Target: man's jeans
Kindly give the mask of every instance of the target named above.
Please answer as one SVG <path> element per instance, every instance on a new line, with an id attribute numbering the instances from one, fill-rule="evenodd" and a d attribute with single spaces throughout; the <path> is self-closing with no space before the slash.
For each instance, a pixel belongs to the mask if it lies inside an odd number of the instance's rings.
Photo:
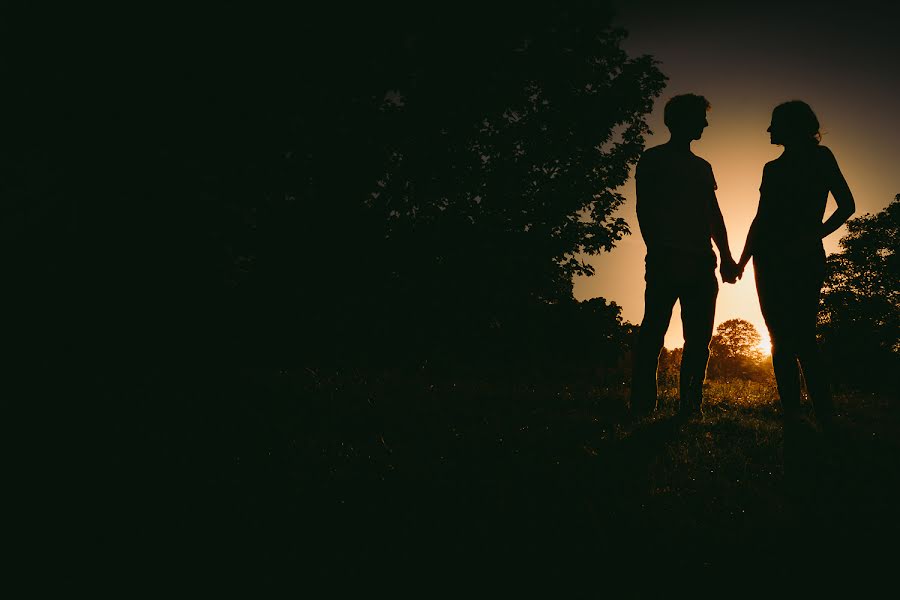
<path id="1" fill-rule="evenodd" d="M 680 378 L 680 398 L 683 409 L 686 402 L 692 408 L 699 408 L 702 398 L 702 388 L 709 356 L 709 345 L 712 335 L 718 284 L 714 269 L 669 257 L 656 261 L 648 260 L 646 273 L 645 310 L 633 363 L 631 402 L 633 412 L 646 413 L 656 408 L 658 359 L 676 300 L 680 300 L 684 341 Z"/>

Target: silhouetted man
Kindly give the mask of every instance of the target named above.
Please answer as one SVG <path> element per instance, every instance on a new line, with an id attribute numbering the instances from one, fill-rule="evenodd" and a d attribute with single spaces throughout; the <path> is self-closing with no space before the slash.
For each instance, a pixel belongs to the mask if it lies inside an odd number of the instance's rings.
<path id="1" fill-rule="evenodd" d="M 681 302 L 684 341 L 679 390 L 680 397 L 679 414 L 686 417 L 699 412 L 713 326 L 718 284 L 715 274 L 716 259 L 710 240 L 714 240 L 722 258 L 722 280 L 735 283 L 737 267 L 729 249 L 726 229 L 715 193 L 717 187 L 710 164 L 691 152 L 690 143 L 700 138 L 707 124 L 706 114 L 710 107 L 706 98 L 692 94 L 674 96 L 665 106 L 664 121 L 672 136 L 667 143 L 645 150 L 636 169 L 637 213 L 641 233 L 647 247 L 645 309 L 633 365 L 631 408 L 636 417 L 646 415 L 655 409 L 657 401 L 657 373 L 658 359 L 676 300 Z"/>

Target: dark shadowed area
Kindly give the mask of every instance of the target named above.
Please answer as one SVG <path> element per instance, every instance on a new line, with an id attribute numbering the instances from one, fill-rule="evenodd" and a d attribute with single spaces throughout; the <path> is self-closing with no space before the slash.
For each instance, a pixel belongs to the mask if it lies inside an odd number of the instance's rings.
<path id="1" fill-rule="evenodd" d="M 898 235 L 900 184 L 896 179 L 895 39 L 879 9 L 864 2 L 840 11 L 775 6 L 751 8 L 574 1 L 536 7 L 484 4 L 297 7 L 270 11 L 228 5 L 208 10 L 70 10 L 49 15 L 10 14 L 2 23 L 11 58 L 0 63 L 6 119 L 0 149 L 0 246 L 6 291 L 0 296 L 14 424 L 35 423 L 39 431 L 13 443 L 44 533 L 30 535 L 21 554 L 66 586 L 83 581 L 118 591 L 195 582 L 212 587 L 288 585 L 293 593 L 376 591 L 410 586 L 422 595 L 457 587 L 485 596 L 491 579 L 503 595 L 549 581 L 555 597 L 577 588 L 642 595 L 687 591 L 714 578 L 736 593 L 786 576 L 803 592 L 837 589 L 836 574 L 851 573 L 855 592 L 867 590 L 892 557 L 876 549 L 896 537 L 900 463 Z M 720 301 L 706 373 L 693 387 L 704 408 L 689 419 L 677 416 L 682 349 L 669 342 L 657 358 L 658 411 L 641 419 L 628 412 L 632 360 L 643 307 L 643 245 L 634 212 L 634 169 L 646 147 L 663 142 L 662 107 L 668 97 L 690 90 L 711 95 L 710 134 L 693 149 L 711 162 L 736 255 L 755 210 L 762 167 L 779 148 L 743 137 L 766 126 L 773 104 L 799 93 L 830 117 L 829 139 L 859 200 L 857 213 L 831 240 L 816 332 L 834 391 L 837 427 L 823 431 L 804 392 L 796 427 L 786 429 L 761 318 L 751 277 L 743 278 L 740 301 Z M 806 66 L 808 37 L 835 41 Z M 672 32 L 686 22 L 709 37 L 683 40 Z"/>

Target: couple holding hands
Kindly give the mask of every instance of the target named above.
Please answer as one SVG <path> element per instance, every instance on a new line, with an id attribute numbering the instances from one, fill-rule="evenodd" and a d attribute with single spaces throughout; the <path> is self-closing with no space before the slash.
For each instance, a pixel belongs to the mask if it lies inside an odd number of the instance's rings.
<path id="1" fill-rule="evenodd" d="M 720 272 L 723 282 L 736 283 L 752 257 L 761 310 L 771 339 L 774 371 L 786 426 L 797 423 L 800 415 L 800 367 L 819 423 L 824 430 L 832 427 L 834 409 L 825 367 L 816 342 L 815 331 L 820 292 L 825 276 L 825 255 L 822 239 L 836 230 L 856 211 L 853 197 L 832 152 L 820 143 L 819 122 L 808 104 L 795 100 L 775 106 L 768 131 L 771 143 L 785 147 L 782 154 L 763 168 L 759 205 L 739 261 L 734 261 L 715 191 L 717 187 L 710 164 L 691 152 L 690 143 L 701 138 L 710 104 L 702 95 L 686 94 L 673 97 L 665 106 L 664 121 L 671 134 L 670 141 L 644 151 L 636 169 L 637 213 L 640 230 L 647 248 L 645 307 L 632 369 L 631 410 L 637 416 L 647 415 L 657 407 L 657 361 L 676 300 L 681 301 L 684 341 L 679 388 L 679 416 L 686 417 L 699 413 L 712 333 L 718 284 L 715 274 L 716 260 L 710 239 L 717 245 L 721 259 Z M 837 209 L 823 222 L 829 192 L 836 199 Z"/>

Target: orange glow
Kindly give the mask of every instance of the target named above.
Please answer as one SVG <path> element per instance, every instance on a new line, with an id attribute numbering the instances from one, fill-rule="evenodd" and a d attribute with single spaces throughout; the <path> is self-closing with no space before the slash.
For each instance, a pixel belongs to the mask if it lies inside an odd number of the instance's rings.
<path id="1" fill-rule="evenodd" d="M 781 154 L 781 148 L 771 145 L 767 131 L 773 107 L 786 100 L 800 99 L 809 103 L 820 121 L 824 144 L 832 149 L 855 198 L 858 215 L 881 211 L 900 190 L 900 170 L 896 169 L 897 143 L 896 85 L 882 74 L 893 70 L 894 42 L 886 19 L 882 36 L 867 35 L 856 43 L 837 44 L 808 23 L 805 16 L 782 14 L 776 20 L 761 12 L 743 11 L 740 18 L 721 19 L 727 11 L 688 11 L 658 3 L 617 2 L 620 23 L 630 33 L 623 46 L 630 55 L 650 54 L 660 61 L 660 68 L 670 79 L 647 122 L 654 133 L 646 138 L 647 147 L 662 144 L 670 137 L 663 121 L 663 106 L 674 94 L 702 93 L 712 104 L 703 138 L 692 144 L 694 152 L 711 163 L 718 185 L 718 199 L 726 222 L 732 254 L 738 258 L 757 207 L 763 165 Z M 627 200 L 617 215 L 628 221 L 633 234 L 619 242 L 611 253 L 584 259 L 596 268 L 596 276 L 574 280 L 574 296 L 580 300 L 601 296 L 622 306 L 622 317 L 635 324 L 640 323 L 643 313 L 645 247 L 640 237 L 635 211 L 634 178 L 619 190 Z M 768 337 L 756 295 L 752 266 L 737 285 L 721 284 L 714 325 L 734 317 L 752 322 L 765 341 Z M 664 343 L 669 349 L 683 345 L 679 309 L 677 305 Z M 843 227 L 824 240 L 827 253 L 839 252 L 838 240 L 847 232 Z M 835 209 L 834 199 L 829 198 L 826 215 Z"/>
<path id="2" fill-rule="evenodd" d="M 770 144 L 767 131 L 771 107 L 782 99 L 780 94 L 768 100 L 762 100 L 751 114 L 742 104 L 731 108 L 728 102 L 715 103 L 708 116 L 709 125 L 701 140 L 692 143 L 694 152 L 711 163 L 718 185 L 717 196 L 727 227 L 731 251 L 735 259 L 739 259 L 747 232 L 756 212 L 759 196 L 758 190 L 764 164 L 780 155 L 782 148 Z M 633 176 L 621 190 L 627 201 L 617 214 L 629 223 L 633 234 L 623 239 L 611 253 L 593 257 L 580 257 L 595 266 L 596 276 L 575 278 L 574 296 L 580 300 L 601 296 L 623 307 L 623 318 L 638 325 L 643 315 L 644 269 L 645 246 L 640 235 L 635 210 L 635 190 Z M 883 189 L 885 182 L 864 176 L 874 168 L 866 163 L 866 153 L 850 131 L 844 131 L 828 111 L 820 110 L 819 118 L 829 125 L 823 143 L 832 149 L 857 200 L 857 215 L 879 210 L 894 196 Z M 720 283 L 716 310 L 715 325 L 732 318 L 740 318 L 751 322 L 763 337 L 765 354 L 769 354 L 768 333 L 760 311 L 751 262 L 736 285 Z M 654 134 L 647 138 L 647 148 L 667 141 L 668 133 L 662 121 L 662 108 L 665 98 L 685 90 L 668 90 L 649 119 Z M 677 304 L 665 342 L 667 348 L 680 347 L 683 343 L 680 319 L 680 308 Z M 843 227 L 824 240 L 826 253 L 839 252 L 838 240 L 847 231 Z M 829 196 L 826 216 L 835 209 L 835 201 Z"/>
<path id="3" fill-rule="evenodd" d="M 763 330 L 761 333 L 762 338 L 758 346 L 759 350 L 765 356 L 769 356 L 771 353 L 771 343 L 767 333 Z"/>

